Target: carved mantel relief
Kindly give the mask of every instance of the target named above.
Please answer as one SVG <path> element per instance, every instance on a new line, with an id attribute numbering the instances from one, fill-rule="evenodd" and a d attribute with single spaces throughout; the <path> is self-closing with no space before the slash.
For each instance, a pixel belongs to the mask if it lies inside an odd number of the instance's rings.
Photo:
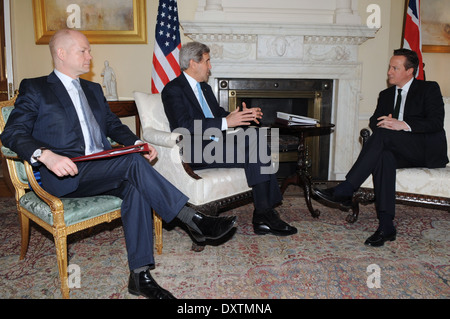
<path id="1" fill-rule="evenodd" d="M 377 29 L 371 29 L 361 23 L 357 11 L 358 0 L 327 0 L 313 2 L 305 0 L 279 0 L 275 2 L 267 0 L 199 0 L 195 21 L 182 21 L 184 35 L 195 41 L 203 42 L 211 48 L 212 75 L 209 80 L 214 89 L 216 78 L 239 78 L 334 79 L 335 100 L 333 106 L 333 120 L 335 125 L 330 160 L 330 179 L 343 179 L 359 153 L 360 146 L 356 137 L 359 136 L 358 117 L 361 94 L 361 66 L 358 60 L 358 49 L 361 44 L 375 36 Z"/>

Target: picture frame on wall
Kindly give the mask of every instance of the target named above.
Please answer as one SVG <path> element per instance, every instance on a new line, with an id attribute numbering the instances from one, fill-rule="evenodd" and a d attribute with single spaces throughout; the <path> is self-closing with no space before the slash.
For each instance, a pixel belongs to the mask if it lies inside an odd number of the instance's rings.
<path id="1" fill-rule="evenodd" d="M 450 53 L 450 1 L 436 0 L 421 1 L 421 20 L 422 42 L 422 51 L 432 53 Z"/>
<path id="2" fill-rule="evenodd" d="M 56 31 L 63 28 L 68 28 L 78 30 L 86 35 L 91 44 L 143 44 L 147 43 L 146 11 L 146 0 L 33 0 L 33 8 L 36 44 L 48 44 L 51 38 Z"/>

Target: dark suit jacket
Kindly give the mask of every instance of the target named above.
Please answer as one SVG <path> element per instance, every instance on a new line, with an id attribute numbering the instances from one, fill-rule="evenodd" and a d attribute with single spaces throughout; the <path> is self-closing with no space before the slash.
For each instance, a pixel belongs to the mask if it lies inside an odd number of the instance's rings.
<path id="1" fill-rule="evenodd" d="M 447 152 L 447 143 L 444 128 L 444 115 L 445 117 L 444 105 L 439 85 L 435 82 L 429 81 L 423 81 L 414 79 L 409 89 L 405 104 L 403 120 L 411 127 L 411 134 L 418 134 L 425 138 L 426 149 L 422 150 L 426 155 L 426 164 L 428 168 L 444 167 L 448 163 Z M 393 113 L 395 94 L 395 85 L 389 88 L 380 92 L 376 109 L 370 120 L 369 126 L 373 130 L 377 129 L 376 125 L 380 116 L 386 116 Z"/>
<path id="2" fill-rule="evenodd" d="M 23 80 L 20 85 L 18 97 L 15 104 L 15 108 L 11 114 L 1 137 L 3 144 L 14 151 L 24 160 L 29 160 L 35 150 L 41 147 L 45 147 L 58 154 L 70 157 L 85 155 L 85 144 L 80 124 L 72 101 L 66 89 L 54 72 L 47 76 Z M 103 144 L 106 149 L 110 149 L 111 145 L 106 138 L 106 136 L 124 145 L 133 145 L 138 138 L 127 126 L 123 125 L 116 115 L 111 112 L 100 85 L 80 78 L 81 85 L 96 119 L 102 131 Z M 43 165 L 36 163 L 39 167 L 44 188 L 51 193 L 57 196 L 61 196 L 75 190 L 78 184 L 79 176 L 59 178 L 51 172 Z"/>
<path id="3" fill-rule="evenodd" d="M 165 111 L 167 117 L 172 131 L 181 127 L 188 129 L 193 135 L 194 131 L 194 120 L 202 120 L 202 133 L 209 128 L 217 128 L 221 130 L 222 118 L 227 116 L 230 113 L 226 111 L 219 105 L 211 88 L 207 83 L 200 83 L 201 87 L 206 100 L 215 118 L 205 118 L 204 114 L 199 103 L 184 74 L 182 73 L 181 75 L 167 84 L 162 91 L 162 99 Z"/>
<path id="4" fill-rule="evenodd" d="M 203 111 L 188 81 L 183 73 L 181 75 L 170 82 L 165 86 L 162 92 L 162 99 L 167 117 L 172 131 L 178 128 L 184 128 L 189 130 L 190 134 L 200 134 L 204 135 L 205 130 L 214 128 L 221 131 L 222 119 L 230 113 L 221 108 L 210 86 L 206 83 L 200 83 L 203 94 L 215 118 L 205 118 Z M 195 169 L 216 167 L 241 167 L 245 169 L 248 185 L 252 186 L 269 181 L 271 181 L 269 193 L 273 196 L 269 200 L 271 206 L 281 201 L 281 194 L 274 174 L 261 174 L 261 167 L 268 165 L 257 160 L 252 162 L 249 158 L 250 154 L 248 150 L 250 144 L 246 138 L 245 143 L 246 147 L 245 151 L 238 144 L 231 134 L 232 144 L 227 144 L 227 136 L 225 132 L 221 132 L 223 136 L 218 143 L 223 143 L 227 145 L 220 148 L 223 152 L 223 161 L 211 163 L 206 161 L 203 157 L 201 163 L 195 160 L 196 143 L 195 139 L 191 139 L 190 152 L 183 152 L 183 156 L 187 156 L 184 160 L 189 160 L 191 164 Z M 233 151 L 235 161 L 229 161 L 227 151 L 230 145 L 235 145 Z M 202 131 L 198 132 L 194 131 L 194 123 L 195 119 L 201 121 Z M 237 161 L 237 154 L 241 154 L 245 152 L 245 163 Z M 205 138 L 202 142 L 203 149 L 210 143 L 217 143 Z M 254 198 L 254 201 L 258 203 L 262 201 Z"/>

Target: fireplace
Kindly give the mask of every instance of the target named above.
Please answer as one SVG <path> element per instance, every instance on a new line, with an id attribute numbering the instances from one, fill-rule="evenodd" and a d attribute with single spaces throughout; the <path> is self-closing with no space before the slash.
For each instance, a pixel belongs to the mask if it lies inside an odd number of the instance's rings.
<path id="1" fill-rule="evenodd" d="M 222 106 L 226 109 L 245 99 L 261 106 L 280 102 L 279 107 L 289 109 L 290 105 L 297 105 L 299 109 L 311 108 L 319 98 L 322 102 L 320 117 L 329 116 L 326 120 L 336 125 L 325 146 L 320 145 L 318 149 L 328 148 L 328 167 L 321 171 L 327 171 L 329 180 L 338 180 L 343 179 L 360 152 L 361 146 L 358 141 L 359 131 L 359 104 L 361 97 L 361 77 L 362 68 L 358 58 L 358 46 L 374 36 L 377 31 L 361 24 L 361 20 L 358 14 L 358 0 L 328 0 L 320 1 L 298 0 L 281 0 L 276 2 L 269 0 L 246 1 L 228 0 L 199 0 L 194 20 L 181 22 L 185 37 L 207 44 L 210 48 L 212 71 L 209 83 L 213 87 Z M 328 86 L 327 90 L 315 87 L 305 92 L 296 92 L 288 87 L 297 85 L 298 81 Z M 232 85 L 259 85 L 265 82 L 263 89 L 237 89 Z M 315 92 L 320 92 L 321 96 L 314 96 Z"/>
<path id="2" fill-rule="evenodd" d="M 260 107 L 264 115 L 259 126 L 270 127 L 275 121 L 277 111 L 316 118 L 324 123 L 331 123 L 333 88 L 333 81 L 325 79 L 254 79 L 232 78 L 216 78 L 216 95 L 220 104 L 224 109 L 232 111 L 241 106 L 244 101 L 248 107 Z M 312 159 L 311 163 L 310 172 L 313 179 L 324 180 L 328 179 L 328 174 L 330 151 L 330 135 L 311 137 L 307 139 L 307 145 L 308 153 Z M 297 152 L 294 148 L 280 152 L 279 157 L 279 169 L 276 176 L 281 179 L 289 176 L 296 172 Z"/>

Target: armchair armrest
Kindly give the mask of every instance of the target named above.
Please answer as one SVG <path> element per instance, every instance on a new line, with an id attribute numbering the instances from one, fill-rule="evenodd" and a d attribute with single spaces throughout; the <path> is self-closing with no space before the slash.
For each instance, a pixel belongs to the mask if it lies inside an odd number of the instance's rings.
<path id="1" fill-rule="evenodd" d="M 53 215 L 55 226 L 57 222 L 64 223 L 64 219 L 63 215 L 64 209 L 62 201 L 57 197 L 49 193 L 42 188 L 37 181 L 33 172 L 33 168 L 27 161 L 23 161 L 28 180 L 30 184 L 33 191 L 48 205 L 49 205 L 54 216 Z"/>
<path id="2" fill-rule="evenodd" d="M 363 146 L 366 143 L 371 134 L 371 130 L 368 128 L 363 128 L 362 130 L 361 128 L 360 135 L 362 142 Z"/>
<path id="3" fill-rule="evenodd" d="M 143 128 L 143 137 L 145 141 L 153 145 L 157 145 L 158 146 L 172 149 L 183 139 L 183 135 L 179 133 L 175 133 L 171 132 L 163 131 L 151 128 Z M 185 172 L 191 177 L 198 180 L 202 178 L 196 174 L 193 170 L 188 163 L 183 162 L 181 154 L 182 154 L 182 148 L 177 148 L 176 151 L 179 155 L 179 159 Z"/>
<path id="4" fill-rule="evenodd" d="M 173 147 L 181 140 L 182 136 L 181 134 L 177 133 L 163 131 L 151 128 L 145 128 L 143 131 L 143 137 L 145 141 L 151 144 L 169 148 Z"/>
<path id="5" fill-rule="evenodd" d="M 8 148 L 4 146 L 1 146 L 1 152 L 7 159 L 11 159 L 16 160 L 14 159 L 19 159 L 18 155 L 14 152 Z"/>

